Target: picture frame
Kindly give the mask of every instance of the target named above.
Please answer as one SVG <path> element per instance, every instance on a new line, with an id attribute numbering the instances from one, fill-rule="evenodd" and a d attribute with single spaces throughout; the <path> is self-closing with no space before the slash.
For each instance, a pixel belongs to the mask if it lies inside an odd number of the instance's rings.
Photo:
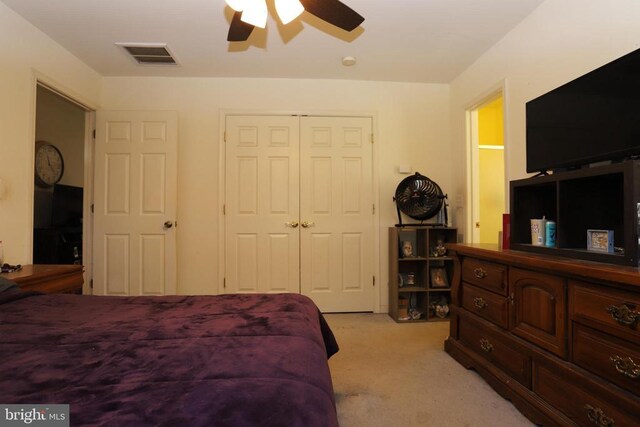
<path id="1" fill-rule="evenodd" d="M 607 230 L 587 229 L 587 250 L 592 251 L 610 253 L 614 253 L 614 230 Z"/>
<path id="2" fill-rule="evenodd" d="M 444 267 L 430 267 L 430 284 L 431 288 L 439 289 L 444 288 L 448 288 L 449 285 L 446 268 Z"/>

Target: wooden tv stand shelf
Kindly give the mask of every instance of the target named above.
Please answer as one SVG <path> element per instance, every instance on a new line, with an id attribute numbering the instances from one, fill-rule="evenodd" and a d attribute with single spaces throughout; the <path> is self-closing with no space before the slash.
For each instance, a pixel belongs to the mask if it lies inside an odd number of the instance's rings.
<path id="1" fill-rule="evenodd" d="M 445 350 L 466 368 L 473 368 L 500 394 L 511 401 L 526 416 L 534 422 L 546 426 L 564 425 L 640 426 L 640 269 L 509 250 L 504 251 L 492 246 L 449 244 L 448 248 L 454 258 L 450 334 L 445 343 Z"/>
<path id="2" fill-rule="evenodd" d="M 20 271 L 9 273 L 2 273 L 0 277 L 16 282 L 23 291 L 36 291 L 46 293 L 82 293 L 83 279 L 83 265 L 60 265 L 38 264 L 31 265 L 24 265 Z"/>

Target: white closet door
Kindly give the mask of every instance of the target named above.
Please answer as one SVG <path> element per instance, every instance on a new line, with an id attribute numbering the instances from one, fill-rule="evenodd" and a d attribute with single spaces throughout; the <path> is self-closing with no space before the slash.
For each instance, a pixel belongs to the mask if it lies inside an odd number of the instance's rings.
<path id="1" fill-rule="evenodd" d="M 301 289 L 303 294 L 311 297 L 323 312 L 342 312 L 371 311 L 373 307 L 373 262 L 374 257 L 373 238 L 373 226 L 372 118 L 324 117 L 301 117 L 300 209 L 301 235 Z"/>
<path id="2" fill-rule="evenodd" d="M 95 157 L 94 244 L 94 295 L 160 295 L 176 293 L 176 233 L 174 225 L 176 217 L 177 177 L 177 114 L 173 112 L 102 111 L 97 113 Z"/>
<path id="3" fill-rule="evenodd" d="M 299 292 L 299 228 L 298 224 L 299 208 L 299 118 L 291 116 L 226 116 L 225 247 L 225 292 L 262 292 L 266 293 L 285 292 Z"/>

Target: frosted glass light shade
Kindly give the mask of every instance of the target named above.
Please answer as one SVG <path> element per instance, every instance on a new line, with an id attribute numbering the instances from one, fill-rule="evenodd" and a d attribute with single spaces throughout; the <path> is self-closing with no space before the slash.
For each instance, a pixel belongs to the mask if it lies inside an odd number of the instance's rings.
<path id="1" fill-rule="evenodd" d="M 275 0 L 275 6 L 277 13 L 283 24 L 287 24 L 300 15 L 304 11 L 304 7 L 302 5 L 299 0 Z"/>
<path id="2" fill-rule="evenodd" d="M 268 11 L 267 9 L 266 0 L 246 0 L 242 14 L 241 19 L 244 22 L 260 28 L 265 28 L 267 20 Z"/>
<path id="3" fill-rule="evenodd" d="M 234 10 L 235 11 L 240 12 L 244 9 L 246 1 L 247 0 L 225 0 L 228 6 Z"/>

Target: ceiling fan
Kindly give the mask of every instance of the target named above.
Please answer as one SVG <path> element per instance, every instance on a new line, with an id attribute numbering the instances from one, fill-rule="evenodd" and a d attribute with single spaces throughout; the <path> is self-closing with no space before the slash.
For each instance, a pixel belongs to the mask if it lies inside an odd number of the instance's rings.
<path id="1" fill-rule="evenodd" d="M 364 20 L 362 16 L 346 5 L 338 0 L 275 0 L 275 5 L 278 15 L 284 24 L 288 23 L 306 10 L 306 11 L 331 24 L 347 31 L 351 31 L 358 27 Z M 266 24 L 267 14 L 266 0 L 226 0 L 227 4 L 235 11 L 228 32 L 227 41 L 246 41 L 256 26 L 264 28 Z"/>

